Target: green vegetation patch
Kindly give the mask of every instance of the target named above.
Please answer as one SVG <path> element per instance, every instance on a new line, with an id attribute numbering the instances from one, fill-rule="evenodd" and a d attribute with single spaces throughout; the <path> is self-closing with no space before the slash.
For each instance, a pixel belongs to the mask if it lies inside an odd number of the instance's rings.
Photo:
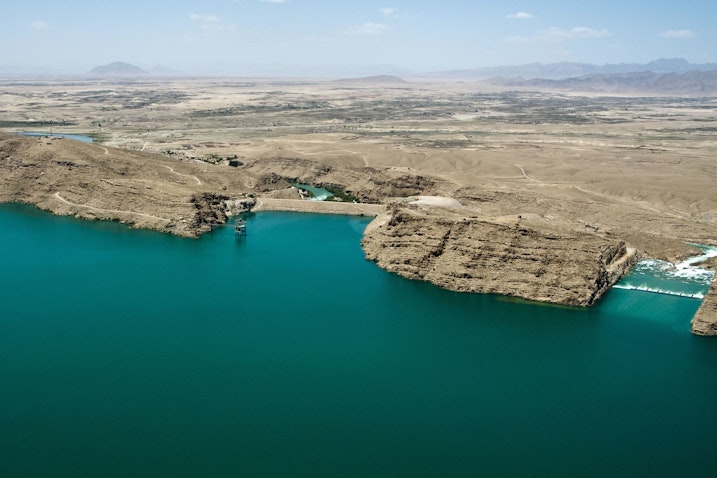
<path id="1" fill-rule="evenodd" d="M 349 192 L 345 190 L 342 186 L 334 184 L 321 184 L 318 186 L 330 192 L 333 196 L 329 200 L 341 202 L 354 202 L 358 203 L 360 201 Z"/>

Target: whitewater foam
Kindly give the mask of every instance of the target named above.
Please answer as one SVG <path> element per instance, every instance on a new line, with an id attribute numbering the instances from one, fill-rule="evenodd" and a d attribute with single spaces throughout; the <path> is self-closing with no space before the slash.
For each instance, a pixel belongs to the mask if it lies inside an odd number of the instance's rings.
<path id="1" fill-rule="evenodd" d="M 691 244 L 695 247 L 701 249 L 706 253 L 675 264 L 665 261 L 649 259 L 638 262 L 630 273 L 613 287 L 622 289 L 633 290 L 694 298 L 703 299 L 711 283 L 715 276 L 715 272 L 694 266 L 712 257 L 717 257 L 717 248 L 713 247 Z"/>
<path id="2" fill-rule="evenodd" d="M 309 198 L 308 199 L 308 200 L 315 201 L 323 201 L 327 200 L 330 196 L 326 194 L 322 195 L 316 196 Z"/>

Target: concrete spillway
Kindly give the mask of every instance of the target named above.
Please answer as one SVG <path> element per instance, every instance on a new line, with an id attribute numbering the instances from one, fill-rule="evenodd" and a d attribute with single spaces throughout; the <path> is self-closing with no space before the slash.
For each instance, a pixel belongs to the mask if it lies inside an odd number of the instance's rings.
<path id="1" fill-rule="evenodd" d="M 702 293 L 687 293 L 683 292 L 647 287 L 643 286 L 622 285 L 618 284 L 613 286 L 615 288 L 629 290 L 634 290 L 646 292 L 659 294 L 676 296 L 697 299 L 702 300 L 706 296 Z"/>
<path id="2" fill-rule="evenodd" d="M 630 273 L 613 287 L 621 289 L 631 290 L 703 300 L 706 295 L 715 274 L 713 271 L 701 268 L 697 265 L 712 257 L 717 257 L 717 247 L 694 245 L 697 249 L 702 249 L 705 253 L 676 264 L 659 260 L 649 259 L 638 262 Z"/>

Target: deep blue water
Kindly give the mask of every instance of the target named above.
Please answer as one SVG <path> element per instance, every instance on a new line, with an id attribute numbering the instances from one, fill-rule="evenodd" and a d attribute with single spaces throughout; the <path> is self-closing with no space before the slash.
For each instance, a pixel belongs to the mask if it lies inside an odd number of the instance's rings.
<path id="1" fill-rule="evenodd" d="M 717 340 L 691 336 L 688 322 L 700 304 L 698 300 L 615 289 L 590 311 L 535 305 L 492 296 L 453 293 L 391 275 L 364 259 L 359 243 L 367 218 L 264 212 L 248 219 L 248 236 L 237 240 L 230 225 L 196 241 L 127 228 L 121 225 L 52 216 L 25 206 L 0 205 L 0 477 L 254 476 L 526 476 L 715 476 L 710 452 L 717 425 Z"/>

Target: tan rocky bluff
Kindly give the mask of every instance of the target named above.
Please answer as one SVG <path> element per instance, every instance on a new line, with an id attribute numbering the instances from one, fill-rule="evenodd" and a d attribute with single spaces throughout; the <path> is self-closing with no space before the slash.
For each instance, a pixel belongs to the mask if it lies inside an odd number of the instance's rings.
<path id="1" fill-rule="evenodd" d="M 705 336 L 717 336 L 717 279 L 713 279 L 710 289 L 699 309 L 691 322 L 691 330 L 693 334 Z"/>
<path id="2" fill-rule="evenodd" d="M 593 304 L 637 262 L 637 253 L 621 241 L 593 233 L 554 227 L 538 218 L 470 216 L 456 201 L 446 198 L 421 198 L 411 203 L 398 205 L 376 218 L 366 229 L 362 244 L 367 257 L 383 268 L 408 278 L 425 280 L 441 287 L 457 291 L 500 294 L 538 301 L 575 306 L 588 306 Z"/>

